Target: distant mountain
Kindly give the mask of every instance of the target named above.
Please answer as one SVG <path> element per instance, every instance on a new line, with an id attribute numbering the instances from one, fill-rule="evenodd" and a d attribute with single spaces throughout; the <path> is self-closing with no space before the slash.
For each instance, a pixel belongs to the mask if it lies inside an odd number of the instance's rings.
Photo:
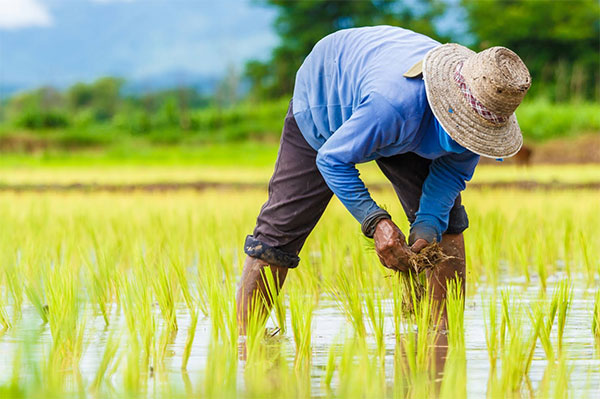
<path id="1" fill-rule="evenodd" d="M 0 84 L 0 101 L 11 97 L 16 93 L 20 91 L 26 90 L 28 88 L 27 85 L 11 84 Z"/>
<path id="2" fill-rule="evenodd" d="M 136 96 L 145 94 L 151 92 L 174 89 L 181 87 L 192 88 L 200 93 L 210 95 L 215 91 L 222 77 L 214 75 L 212 76 L 203 75 L 181 70 L 177 71 L 171 71 L 142 78 L 130 80 L 125 77 L 125 84 L 123 90 L 123 94 Z M 0 84 L 0 100 L 9 98 L 19 92 L 38 88 L 38 86 L 23 84 Z M 60 90 L 65 90 L 71 85 L 53 85 Z M 90 81 L 85 82 L 90 84 Z"/>
<path id="3" fill-rule="evenodd" d="M 181 87 L 193 88 L 202 93 L 208 94 L 212 94 L 223 76 L 214 75 L 210 76 L 191 72 L 183 70 L 173 70 L 166 72 L 149 76 L 144 78 L 127 81 L 124 88 L 124 94 L 138 95 L 150 92 L 171 89 Z"/>

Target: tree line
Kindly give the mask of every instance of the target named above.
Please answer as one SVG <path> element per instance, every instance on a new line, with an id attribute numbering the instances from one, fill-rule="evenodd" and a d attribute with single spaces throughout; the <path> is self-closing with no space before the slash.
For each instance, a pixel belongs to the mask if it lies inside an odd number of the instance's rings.
<path id="1" fill-rule="evenodd" d="M 498 45 L 505 46 L 519 54 L 529 68 L 533 77 L 532 95 L 542 95 L 553 101 L 589 99 L 598 100 L 600 96 L 600 3 L 596 0 L 545 1 L 541 0 L 425 0 L 378 0 L 356 1 L 316 0 L 257 0 L 260 5 L 277 8 L 278 14 L 274 27 L 281 40 L 267 61 L 253 60 L 246 65 L 245 74 L 251 83 L 252 93 L 256 98 L 274 98 L 289 95 L 293 88 L 295 72 L 316 42 L 324 36 L 339 29 L 368 25 L 386 24 L 404 27 L 427 35 L 443 43 L 452 41 L 467 45 L 475 51 Z M 451 29 L 442 31 L 443 20 Z"/>
<path id="2" fill-rule="evenodd" d="M 510 47 L 521 56 L 531 71 L 533 84 L 529 98 L 542 97 L 552 102 L 600 100 L 600 3 L 596 0 L 550 1 L 521 0 L 380 0 L 345 1 L 332 0 L 255 0 L 258 6 L 274 7 L 278 12 L 273 26 L 281 41 L 267 60 L 247 61 L 242 76 L 231 69 L 213 94 L 199 93 L 196 89 L 183 87 L 139 95 L 127 94 L 122 79 L 111 77 L 102 78 L 90 83 L 78 83 L 63 91 L 47 87 L 15 95 L 0 107 L 0 121 L 29 129 L 61 128 L 69 126 L 85 127 L 91 124 L 107 124 L 137 134 L 165 128 L 176 128 L 182 131 L 213 129 L 239 119 L 240 114 L 228 106 L 245 99 L 247 104 L 291 97 L 296 70 L 318 40 L 336 30 L 367 25 L 386 24 L 404 27 L 426 34 L 441 42 L 460 42 L 477 51 L 495 45 Z M 243 86 L 247 88 L 240 99 L 240 90 Z M 197 113 L 201 109 L 213 111 Z"/>

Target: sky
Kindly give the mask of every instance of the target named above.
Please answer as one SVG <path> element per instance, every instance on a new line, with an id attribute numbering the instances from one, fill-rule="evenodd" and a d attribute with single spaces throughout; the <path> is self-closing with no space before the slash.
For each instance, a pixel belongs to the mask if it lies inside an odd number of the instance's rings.
<path id="1" fill-rule="evenodd" d="M 275 10 L 258 5 L 250 0 L 0 0 L 0 86 L 7 88 L 28 88 L 47 84 L 63 87 L 78 81 L 91 81 L 101 76 L 114 75 L 133 80 L 151 79 L 161 75 L 178 73 L 182 75 L 215 77 L 222 76 L 228 67 L 242 68 L 245 61 L 252 58 L 266 59 L 278 40 L 272 28 Z"/>

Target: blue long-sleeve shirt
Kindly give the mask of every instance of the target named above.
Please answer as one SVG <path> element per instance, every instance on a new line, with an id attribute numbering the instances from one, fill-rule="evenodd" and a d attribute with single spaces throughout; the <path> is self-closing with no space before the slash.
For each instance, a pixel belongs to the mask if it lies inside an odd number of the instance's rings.
<path id="1" fill-rule="evenodd" d="M 378 26 L 342 30 L 328 36 L 317 43 L 297 73 L 293 99 L 294 116 L 305 139 L 318 152 L 317 165 L 327 184 L 357 220 L 362 223 L 368 215 L 380 209 L 359 177 L 356 164 L 403 153 L 412 152 L 433 161 L 424 184 L 419 208 L 413 225 L 434 232 L 438 242 L 448 225 L 449 212 L 459 192 L 465 188 L 465 182 L 471 178 L 479 157 L 453 141 L 435 119 L 428 104 L 423 79 L 408 79 L 402 75 L 424 57 L 427 52 L 440 44 L 432 39 L 408 30 L 389 26 Z"/>

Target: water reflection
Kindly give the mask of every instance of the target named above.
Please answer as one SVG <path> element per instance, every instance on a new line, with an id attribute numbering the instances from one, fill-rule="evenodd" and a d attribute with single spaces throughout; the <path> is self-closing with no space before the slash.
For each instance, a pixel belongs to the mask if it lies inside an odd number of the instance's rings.
<path id="1" fill-rule="evenodd" d="M 107 330 L 101 315 L 85 311 L 84 347 L 80 359 L 68 373 L 61 373 L 63 381 L 56 385 L 75 390 L 91 390 L 112 333 L 122 337 L 117 343 L 118 350 L 103 379 L 101 389 L 102 396 L 122 393 L 137 386 L 144 392 L 150 386 L 163 384 L 181 396 L 192 394 L 196 396 L 235 396 L 244 392 L 266 392 L 272 395 L 283 395 L 277 389 L 291 396 L 309 394 L 316 397 L 352 395 L 353 390 L 372 398 L 368 390 L 381 391 L 381 396 L 417 397 L 424 392 L 445 398 L 451 392 L 464 391 L 470 397 L 494 396 L 503 379 L 501 361 L 495 370 L 491 370 L 486 341 L 485 313 L 480 298 L 490 298 L 489 292 L 482 292 L 469 297 L 465 311 L 465 330 L 464 348 L 453 348 L 452 337 L 443 333 L 427 336 L 436 344 L 429 347 L 429 360 L 411 368 L 417 345 L 407 347 L 406 342 L 418 342 L 422 338 L 414 331 L 404 332 L 399 338 L 395 333 L 391 306 L 385 306 L 384 352 L 380 352 L 374 335 L 368 330 L 362 344 L 353 339 L 353 330 L 333 301 L 322 300 L 314 313 L 310 357 L 297 357 L 293 335 L 289 326 L 284 334 L 263 338 L 254 357 L 236 340 L 232 343 L 226 330 L 214 335 L 210 318 L 200 318 L 194 332 L 194 339 L 186 372 L 181 367 L 192 322 L 184 308 L 178 314 L 179 334 L 163 334 L 163 326 L 157 327 L 151 365 L 154 369 L 154 379 L 147 368 L 139 371 L 139 385 L 128 382 L 131 346 L 127 336 L 127 325 L 116 309 L 110 317 L 111 324 Z M 550 362 L 541 345 L 537 345 L 521 391 L 541 396 L 567 392 L 575 397 L 585 396 L 596 397 L 600 392 L 600 359 L 590 329 L 594 290 L 575 287 L 565 329 L 563 354 Z M 50 381 L 43 380 L 48 364 L 48 357 L 54 344 L 49 326 L 41 322 L 35 309 L 26 307 L 14 326 L 0 334 L 0 384 L 7 387 L 17 369 L 21 383 L 34 387 Z M 520 287 L 520 302 L 525 307 L 539 300 L 539 288 Z"/>
<path id="2" fill-rule="evenodd" d="M 449 351 L 448 333 L 431 330 L 424 333 L 408 332 L 397 337 L 395 347 L 378 355 L 372 345 L 367 345 L 365 341 L 353 336 L 348 338 L 342 343 L 332 346 L 325 364 L 317 360 L 319 356 L 306 357 L 289 348 L 290 340 L 284 336 L 272 336 L 268 332 L 260 338 L 260 347 L 256 348 L 255 343 L 248 343 L 248 337 L 242 337 L 238 343 L 237 352 L 243 376 L 244 388 L 250 396 L 281 396 L 281 389 L 291 396 L 307 397 L 312 396 L 371 396 L 374 392 L 391 393 L 395 396 L 415 398 L 428 397 L 439 397 L 443 390 L 445 370 L 448 360 L 451 364 L 452 392 L 459 390 L 466 393 L 466 358 L 464 346 Z M 369 386 L 365 387 L 361 374 L 370 376 Z M 427 346 L 420 345 L 418 340 L 425 340 Z M 385 360 L 390 356 L 394 359 L 391 364 Z"/>

